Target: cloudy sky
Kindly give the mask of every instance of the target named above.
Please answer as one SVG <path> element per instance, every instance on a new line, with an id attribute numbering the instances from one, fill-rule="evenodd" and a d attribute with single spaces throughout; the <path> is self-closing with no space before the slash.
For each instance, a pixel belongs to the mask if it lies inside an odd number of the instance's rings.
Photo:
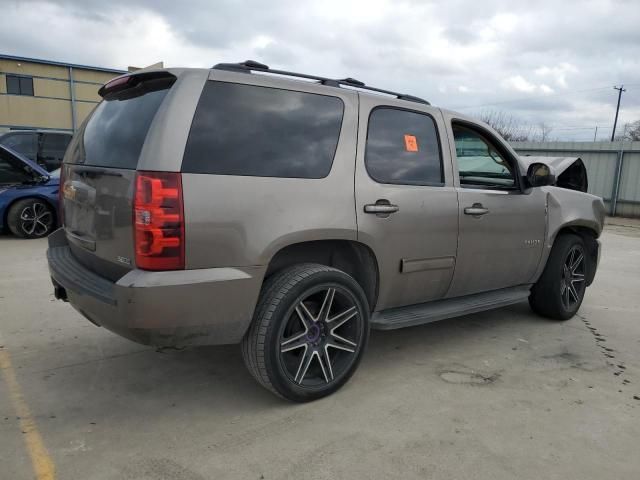
<path id="1" fill-rule="evenodd" d="M 611 133 L 617 93 L 612 86 L 625 84 L 619 125 L 640 119 L 640 0 L 449 0 L 445 1 L 337 0 L 274 0 L 264 1 L 204 0 L 52 0 L 48 1 L 0 0 L 2 10 L 1 53 L 123 69 L 164 61 L 166 66 L 188 66 L 207 67 L 222 61 L 257 60 L 276 68 L 313 73 L 334 77 L 352 76 L 372 85 L 401 91 L 426 98 L 436 105 L 474 114 L 495 109 L 516 117 L 523 125 L 535 128 L 543 122 L 553 128 L 551 136 L 563 139 L 593 139 L 595 126 L 603 140 Z"/>

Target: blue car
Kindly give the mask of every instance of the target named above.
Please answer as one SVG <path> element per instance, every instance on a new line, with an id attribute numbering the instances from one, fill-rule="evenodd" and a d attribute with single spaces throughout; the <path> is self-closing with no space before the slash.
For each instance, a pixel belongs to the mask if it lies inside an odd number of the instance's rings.
<path id="1" fill-rule="evenodd" d="M 23 155 L 7 147 L 0 145 L 0 231 L 10 230 L 14 235 L 25 238 L 40 238 L 46 236 L 55 229 L 57 219 L 59 180 L 60 169 L 49 172 Z"/>

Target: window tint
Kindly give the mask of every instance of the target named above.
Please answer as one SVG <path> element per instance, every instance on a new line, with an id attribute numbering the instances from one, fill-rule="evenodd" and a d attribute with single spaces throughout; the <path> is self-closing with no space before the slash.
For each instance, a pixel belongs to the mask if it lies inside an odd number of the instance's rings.
<path id="1" fill-rule="evenodd" d="M 221 82 L 209 81 L 205 87 L 195 114 L 185 152 L 182 168 L 183 172 L 232 175 L 303 178 L 321 178 L 327 176 L 331 168 L 340 132 L 344 106 L 340 98 L 286 90 Z"/>
<path id="2" fill-rule="evenodd" d="M 6 75 L 7 94 L 34 96 L 33 84 L 33 80 L 31 77 L 27 77 L 11 75 Z"/>
<path id="3" fill-rule="evenodd" d="M 365 155 L 365 162 L 368 173 L 376 181 L 381 183 L 423 185 L 441 185 L 443 181 L 439 144 L 435 123 L 429 115 L 413 112 L 390 108 L 377 108 L 372 111 L 369 120 L 367 140 Z"/>
<path id="4" fill-rule="evenodd" d="M 83 139 L 82 144 L 77 146 L 85 148 L 74 148 L 72 162 L 96 166 L 136 169 L 139 156 L 152 121 L 168 91 L 169 86 L 165 88 L 149 92 L 138 96 L 108 97 L 99 104 L 94 111 L 81 134 Z"/>
<path id="5" fill-rule="evenodd" d="M 515 178 L 513 172 L 513 168 L 505 158 L 480 134 L 466 127 L 454 125 L 453 130 L 460 181 L 461 186 L 488 187 L 499 188 L 503 187 L 512 188 L 515 184 Z"/>
<path id="6" fill-rule="evenodd" d="M 67 147 L 71 139 L 71 135 L 44 133 L 38 160 L 38 163 L 42 164 L 49 172 L 59 167 L 63 159 Z"/>
<path id="7" fill-rule="evenodd" d="M 32 160 L 36 161 L 37 153 L 38 134 L 34 132 L 35 133 L 28 133 L 12 134 L 8 135 L 2 139 L 1 143 L 15 151 L 22 154 Z"/>

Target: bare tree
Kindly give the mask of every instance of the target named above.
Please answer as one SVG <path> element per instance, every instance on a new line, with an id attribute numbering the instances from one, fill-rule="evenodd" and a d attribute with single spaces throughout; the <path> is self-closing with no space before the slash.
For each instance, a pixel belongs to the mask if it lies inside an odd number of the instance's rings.
<path id="1" fill-rule="evenodd" d="M 636 141 L 640 141 L 640 120 L 635 121 L 629 124 L 625 124 L 624 133 L 624 140 Z"/>
<path id="2" fill-rule="evenodd" d="M 485 110 L 480 113 L 479 118 L 482 121 L 488 124 L 502 136 L 506 141 L 528 141 L 531 137 L 531 128 L 524 127 L 518 119 L 512 115 L 500 110 Z"/>
<path id="3" fill-rule="evenodd" d="M 550 141 L 550 135 L 553 129 L 553 128 L 544 122 L 542 122 L 538 124 L 539 130 L 539 135 L 540 141 L 544 142 L 546 141 Z"/>

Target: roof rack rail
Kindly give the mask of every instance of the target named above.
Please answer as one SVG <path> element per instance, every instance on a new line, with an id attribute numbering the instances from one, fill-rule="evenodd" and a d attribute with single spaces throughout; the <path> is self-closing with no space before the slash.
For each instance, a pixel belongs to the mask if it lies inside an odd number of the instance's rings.
<path id="1" fill-rule="evenodd" d="M 320 76 L 306 74 L 273 69 L 266 65 L 252 60 L 246 60 L 245 62 L 235 63 L 220 63 L 213 66 L 212 69 L 230 71 L 234 72 L 249 73 L 253 71 L 264 72 L 279 75 L 315 80 L 324 85 L 334 87 L 347 86 L 394 96 L 399 99 L 414 102 L 430 105 L 428 101 L 418 97 L 414 96 L 368 86 L 365 83 L 353 78 L 336 79 L 332 79 Z"/>

